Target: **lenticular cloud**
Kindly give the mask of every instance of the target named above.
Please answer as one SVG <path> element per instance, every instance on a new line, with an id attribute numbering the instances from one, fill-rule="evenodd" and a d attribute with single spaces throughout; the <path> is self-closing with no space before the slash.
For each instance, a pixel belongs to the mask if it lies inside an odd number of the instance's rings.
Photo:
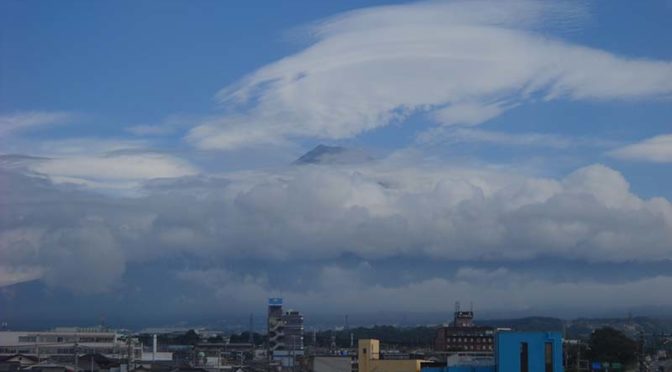
<path id="1" fill-rule="evenodd" d="M 548 36 L 549 32 L 577 22 L 585 13 L 583 8 L 535 1 L 492 2 L 488 1 L 455 1 L 451 2 L 428 2 L 397 6 L 376 7 L 347 13 L 317 24 L 312 28 L 316 41 L 304 50 L 263 67 L 235 84 L 222 90 L 218 96 L 230 114 L 207 120 L 190 132 L 188 139 L 198 147 L 212 149 L 232 149 L 260 143 L 280 143 L 287 139 L 300 137 L 344 139 L 404 119 L 412 113 L 427 113 L 429 119 L 443 125 L 477 125 L 532 99 L 614 100 L 652 97 L 672 93 L 672 63 L 624 58 L 602 51 L 571 44 Z"/>

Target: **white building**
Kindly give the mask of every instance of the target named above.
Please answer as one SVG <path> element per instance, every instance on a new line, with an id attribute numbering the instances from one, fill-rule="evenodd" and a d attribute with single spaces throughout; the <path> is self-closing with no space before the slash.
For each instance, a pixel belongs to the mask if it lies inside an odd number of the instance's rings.
<path id="1" fill-rule="evenodd" d="M 35 356 L 41 359 L 56 357 L 74 356 L 76 354 L 99 353 L 111 358 L 128 358 L 129 350 L 133 361 L 141 358 L 142 348 L 134 338 L 129 341 L 127 337 L 110 330 L 99 328 L 57 328 L 50 331 L 25 332 L 5 331 L 0 331 L 0 356 L 19 354 Z"/>

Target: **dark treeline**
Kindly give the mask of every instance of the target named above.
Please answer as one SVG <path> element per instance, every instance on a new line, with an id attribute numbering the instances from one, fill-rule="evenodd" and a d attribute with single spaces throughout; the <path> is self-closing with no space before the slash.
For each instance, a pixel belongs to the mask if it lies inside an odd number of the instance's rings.
<path id="1" fill-rule="evenodd" d="M 333 338 L 337 348 L 346 348 L 350 346 L 351 334 L 355 344 L 359 338 L 375 338 L 381 340 L 386 345 L 390 347 L 430 347 L 433 345 L 436 332 L 436 327 L 407 327 L 383 326 L 375 326 L 370 328 L 361 327 L 353 328 L 349 330 L 330 330 L 317 332 L 316 336 L 317 346 L 322 347 L 330 347 Z M 307 333 L 305 337 L 307 345 L 312 345 L 313 341 L 313 334 Z"/>

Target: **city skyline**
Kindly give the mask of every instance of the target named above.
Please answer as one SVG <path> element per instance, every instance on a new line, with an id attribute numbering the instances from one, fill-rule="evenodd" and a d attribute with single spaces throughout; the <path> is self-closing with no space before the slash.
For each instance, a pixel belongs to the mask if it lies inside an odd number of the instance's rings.
<path id="1" fill-rule="evenodd" d="M 52 2 L 35 0 L 0 2 L 0 320 L 74 322 L 84 318 L 152 319 L 160 308 L 163 323 L 260 314 L 268 298 L 281 297 L 302 313 L 325 317 L 347 314 L 450 314 L 455 301 L 473 302 L 480 313 L 497 316 L 561 316 L 670 315 L 672 279 L 672 33 L 668 32 L 671 2 L 450 1 L 411 2 L 351 0 L 319 4 L 305 0 L 282 4 L 264 1 L 200 2 Z"/>

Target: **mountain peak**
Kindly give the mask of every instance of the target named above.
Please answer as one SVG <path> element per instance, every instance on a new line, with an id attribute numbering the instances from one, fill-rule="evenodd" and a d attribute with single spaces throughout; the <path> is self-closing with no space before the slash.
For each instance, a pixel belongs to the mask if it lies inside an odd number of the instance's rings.
<path id="1" fill-rule="evenodd" d="M 323 145 L 325 144 L 320 144 L 297 159 L 294 164 L 298 165 L 311 164 L 348 164 L 361 163 L 373 160 L 373 158 L 362 150 L 345 148 L 346 147 Z"/>

